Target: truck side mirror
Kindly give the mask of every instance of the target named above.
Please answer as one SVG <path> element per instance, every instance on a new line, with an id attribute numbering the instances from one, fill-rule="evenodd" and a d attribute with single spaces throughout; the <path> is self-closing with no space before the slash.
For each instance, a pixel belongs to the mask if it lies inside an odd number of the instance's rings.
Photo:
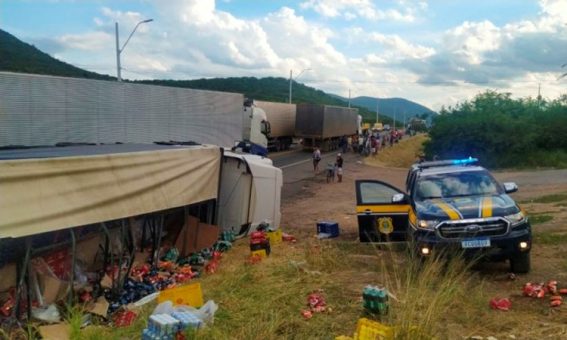
<path id="1" fill-rule="evenodd" d="M 504 186 L 505 193 L 513 193 L 517 191 L 518 191 L 518 186 L 513 182 L 507 182 L 503 183 L 503 188 Z"/>

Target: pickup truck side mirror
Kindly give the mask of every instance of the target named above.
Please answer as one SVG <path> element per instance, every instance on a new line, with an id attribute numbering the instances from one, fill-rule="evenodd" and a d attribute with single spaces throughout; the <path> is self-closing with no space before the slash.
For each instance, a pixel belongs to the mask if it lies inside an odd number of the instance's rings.
<path id="1" fill-rule="evenodd" d="M 407 197 L 406 195 L 402 193 L 399 193 L 392 196 L 392 203 L 406 203 L 407 201 Z"/>
<path id="2" fill-rule="evenodd" d="M 503 188 L 504 186 L 505 193 L 512 193 L 518 191 L 518 186 L 513 182 L 506 182 L 504 183 L 503 184 Z"/>

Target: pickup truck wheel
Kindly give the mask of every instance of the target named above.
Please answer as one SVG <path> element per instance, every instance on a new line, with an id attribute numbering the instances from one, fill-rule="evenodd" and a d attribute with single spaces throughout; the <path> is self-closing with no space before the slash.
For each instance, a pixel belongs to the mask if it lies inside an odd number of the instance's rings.
<path id="1" fill-rule="evenodd" d="M 519 253 L 510 258 L 510 268 L 513 273 L 527 273 L 530 271 L 531 263 L 530 259 L 530 255 L 529 251 L 524 253 Z"/>

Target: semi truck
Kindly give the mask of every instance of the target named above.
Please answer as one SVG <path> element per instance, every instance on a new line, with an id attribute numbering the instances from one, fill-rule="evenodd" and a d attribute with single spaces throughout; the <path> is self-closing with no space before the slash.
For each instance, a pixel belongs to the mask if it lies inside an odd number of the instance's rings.
<path id="1" fill-rule="evenodd" d="M 124 143 L 152 143 L 156 141 L 190 141 L 203 144 L 211 144 L 229 148 L 242 141 L 248 143 L 256 154 L 267 155 L 267 136 L 268 122 L 263 110 L 252 110 L 244 105 L 244 94 L 200 90 L 110 81 L 5 72 L 0 73 L 0 145 L 23 146 L 88 143 L 101 144 Z"/>
<path id="2" fill-rule="evenodd" d="M 254 100 L 254 105 L 257 109 L 261 109 L 265 113 L 267 122 L 269 123 L 268 144 L 268 151 L 279 151 L 288 150 L 292 144 L 295 133 L 296 111 L 297 109 L 295 104 L 262 101 Z"/>
<path id="3" fill-rule="evenodd" d="M 303 149 L 312 149 L 317 146 L 323 151 L 328 151 L 338 149 L 341 137 L 345 136 L 356 135 L 359 129 L 358 118 L 358 109 L 344 107 L 315 104 L 298 104 L 295 130 L 296 136 L 303 139 Z"/>

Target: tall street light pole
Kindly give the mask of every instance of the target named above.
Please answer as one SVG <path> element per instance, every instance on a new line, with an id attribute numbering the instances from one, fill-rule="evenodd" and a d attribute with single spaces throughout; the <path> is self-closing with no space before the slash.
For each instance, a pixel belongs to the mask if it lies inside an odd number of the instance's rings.
<path id="1" fill-rule="evenodd" d="M 119 29 L 118 22 L 115 22 L 116 45 L 116 49 L 117 69 L 117 81 L 121 82 L 122 81 L 121 72 L 121 67 L 120 56 L 130 39 L 138 28 L 138 26 L 144 23 L 148 23 L 153 21 L 153 19 L 147 19 L 139 22 L 138 22 L 133 30 L 122 47 L 121 49 L 119 46 Z"/>
<path id="2" fill-rule="evenodd" d="M 305 71 L 309 71 L 312 69 L 310 68 L 305 68 L 307 69 L 303 69 L 295 78 L 293 78 L 293 74 L 291 69 L 290 69 L 289 88 L 289 102 L 291 105 L 292 101 L 292 83 L 294 79 L 298 79 Z"/>

